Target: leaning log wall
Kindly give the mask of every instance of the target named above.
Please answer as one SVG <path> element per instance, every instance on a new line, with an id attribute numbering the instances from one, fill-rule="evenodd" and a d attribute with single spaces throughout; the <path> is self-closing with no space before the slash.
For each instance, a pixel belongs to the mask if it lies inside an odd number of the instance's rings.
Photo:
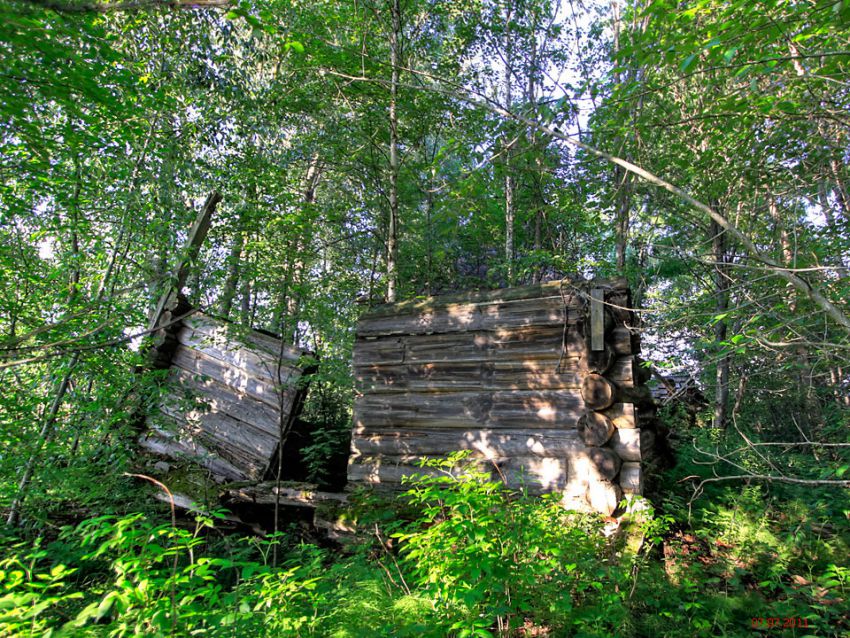
<path id="1" fill-rule="evenodd" d="M 240 330 L 224 321 L 196 312 L 172 326 L 155 353 L 165 353 L 158 356 L 159 367 L 169 370 L 156 408 L 147 417 L 147 429 L 139 441 L 142 447 L 152 453 L 176 460 L 186 460 L 206 468 L 217 482 L 253 480 L 260 481 L 269 476 L 276 460 L 282 432 L 287 432 L 298 415 L 306 390 L 302 361 L 309 353 L 282 344 L 278 339 L 254 330 Z"/>
<path id="2" fill-rule="evenodd" d="M 642 493 L 642 467 L 654 410 L 638 357 L 639 345 L 629 291 L 624 280 L 575 283 L 568 281 L 411 301 L 379 307 L 364 315 L 358 324 L 353 363 L 358 393 L 355 403 L 352 453 L 348 473 L 349 482 L 401 490 L 403 476 L 424 472 L 417 464 L 422 457 L 444 456 L 455 450 L 469 450 L 512 487 L 525 487 L 533 492 L 562 492 L 567 506 L 612 513 L 623 495 Z"/>

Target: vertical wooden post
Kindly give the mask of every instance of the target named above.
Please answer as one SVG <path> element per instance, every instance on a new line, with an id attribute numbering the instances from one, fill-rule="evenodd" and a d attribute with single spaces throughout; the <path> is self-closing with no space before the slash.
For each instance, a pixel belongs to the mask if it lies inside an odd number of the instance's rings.
<path id="1" fill-rule="evenodd" d="M 604 290 L 601 288 L 592 288 L 591 293 L 590 324 L 591 330 L 591 350 L 596 351 L 604 350 L 605 344 L 604 315 Z"/>

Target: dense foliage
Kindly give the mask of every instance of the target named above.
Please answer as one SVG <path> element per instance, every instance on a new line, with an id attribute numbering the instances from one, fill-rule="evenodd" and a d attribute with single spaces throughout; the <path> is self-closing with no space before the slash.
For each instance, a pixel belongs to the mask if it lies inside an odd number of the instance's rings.
<path id="1" fill-rule="evenodd" d="M 0 506 L 9 522 L 0 563 L 0 635 L 74 634 L 381 635 L 752 635 L 751 617 L 806 619 L 807 626 L 778 628 L 790 635 L 847 635 L 848 625 L 850 346 L 849 3 L 844 0 L 558 2 L 554 0 L 369 0 L 365 2 L 183 1 L 10 0 L 0 3 L 0 444 Z M 184 291 L 194 306 L 243 326 L 266 329 L 315 351 L 321 361 L 304 413 L 318 428 L 304 454 L 312 481 L 328 480 L 330 457 L 348 442 L 353 385 L 349 368 L 354 324 L 362 309 L 382 300 L 567 277 L 626 275 L 642 318 L 644 353 L 658 376 L 693 377 L 703 399 L 665 407 L 679 465 L 658 482 L 643 551 L 636 553 L 596 535 L 597 522 L 565 514 L 553 503 L 510 494 L 480 477 L 413 484 L 404 512 L 372 504 L 360 516 L 377 535 L 342 551 L 297 544 L 295 531 L 270 540 L 219 536 L 219 519 L 208 515 L 190 531 L 174 526 L 132 474 L 140 463 L 130 416 L 155 376 L 137 373 L 148 312 L 171 281 L 186 232 L 209 191 L 224 195 Z"/>

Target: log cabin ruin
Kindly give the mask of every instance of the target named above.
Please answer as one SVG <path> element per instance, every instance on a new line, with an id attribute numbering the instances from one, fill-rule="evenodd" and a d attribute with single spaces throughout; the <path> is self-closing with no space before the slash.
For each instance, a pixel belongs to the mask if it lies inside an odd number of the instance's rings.
<path id="1" fill-rule="evenodd" d="M 521 287 L 416 300 L 373 308 L 358 322 L 353 360 L 356 390 L 347 485 L 387 490 L 404 490 L 403 477 L 433 471 L 418 465 L 422 458 L 444 457 L 458 450 L 469 450 L 477 463 L 511 488 L 560 493 L 567 508 L 613 514 L 624 496 L 642 494 L 647 462 L 655 448 L 655 409 L 646 381 L 649 375 L 640 362 L 637 326 L 625 280 L 574 283 L 566 280 Z M 344 500 L 344 494 L 323 494 L 310 485 L 288 486 L 275 482 L 282 467 L 286 479 L 300 478 L 285 470 L 290 458 L 280 459 L 281 442 L 297 423 L 311 371 L 309 353 L 284 345 L 272 335 L 236 327 L 178 304 L 167 314 L 153 353 L 154 367 L 167 369 L 167 378 L 140 439 L 143 449 L 169 461 L 160 464 L 161 476 L 173 481 L 174 464 L 203 469 L 203 492 L 215 484 L 224 504 L 315 506 L 316 500 Z M 199 492 L 198 481 L 188 491 L 194 499 Z"/>
<path id="2" fill-rule="evenodd" d="M 196 312 L 164 329 L 155 352 L 156 367 L 167 370 L 167 377 L 154 407 L 147 417 L 146 430 L 140 440 L 141 446 L 148 451 L 175 461 L 187 461 L 204 468 L 214 483 L 238 481 L 262 481 L 274 477 L 282 439 L 293 429 L 306 393 L 306 380 L 311 370 L 302 366 L 311 353 L 285 345 L 277 338 L 256 330 L 240 330 L 224 321 Z"/>
<path id="3" fill-rule="evenodd" d="M 525 488 L 532 493 L 560 492 L 566 507 L 612 514 L 623 496 L 643 493 L 644 464 L 655 450 L 655 409 L 646 383 L 648 371 L 640 365 L 638 327 L 626 280 L 575 283 L 567 280 L 529 286 L 409 301 L 377 308 L 363 316 L 358 324 L 353 362 L 358 394 L 355 402 L 352 453 L 348 473 L 349 484 L 401 490 L 404 476 L 430 471 L 419 466 L 419 460 L 467 449 L 511 488 Z"/>

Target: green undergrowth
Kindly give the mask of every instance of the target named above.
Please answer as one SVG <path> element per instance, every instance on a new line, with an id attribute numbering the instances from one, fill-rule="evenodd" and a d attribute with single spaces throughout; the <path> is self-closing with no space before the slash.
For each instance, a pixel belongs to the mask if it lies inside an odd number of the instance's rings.
<path id="1" fill-rule="evenodd" d="M 0 565 L 0 636 L 306 636 L 348 638 L 375 636 L 473 637 L 502 636 L 848 636 L 847 600 L 850 592 L 846 498 L 831 494 L 737 485 L 711 485 L 703 497 L 689 504 L 689 482 L 676 483 L 697 467 L 686 457 L 665 480 L 670 488 L 655 513 L 650 508 L 631 518 L 630 529 L 644 536 L 643 547 L 635 553 L 624 536 L 627 525 L 606 537 L 600 518 L 564 511 L 557 500 L 513 493 L 474 469 L 457 475 L 462 456 L 436 462 L 438 473 L 411 481 L 408 492 L 395 503 L 362 494 L 353 510 L 360 534 L 342 549 L 303 543 L 294 531 L 264 538 L 224 535 L 218 532 L 216 516 L 202 517 L 186 528 L 145 514 L 97 517 L 63 529 L 53 540 L 4 537 Z M 768 619 L 790 619 L 801 628 L 767 627 Z M 755 617 L 765 625 L 753 627 Z"/>

